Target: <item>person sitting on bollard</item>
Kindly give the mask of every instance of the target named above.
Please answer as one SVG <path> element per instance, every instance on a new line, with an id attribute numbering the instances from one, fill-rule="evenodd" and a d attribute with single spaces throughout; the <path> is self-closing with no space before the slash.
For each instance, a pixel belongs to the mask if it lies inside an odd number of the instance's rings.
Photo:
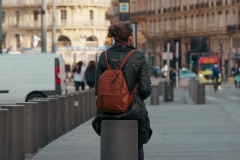
<path id="1" fill-rule="evenodd" d="M 147 61 L 145 56 L 142 52 L 138 51 L 134 51 L 130 56 L 125 63 L 121 69 L 120 67 L 123 60 L 132 50 L 136 50 L 134 46 L 134 38 L 132 26 L 130 21 L 126 22 L 120 22 L 116 24 L 109 26 L 108 31 L 108 36 L 114 38 L 115 42 L 113 46 L 107 50 L 105 58 L 105 52 L 101 53 L 98 64 L 97 63 L 96 79 L 95 83 L 97 95 L 98 95 L 98 86 L 101 82 L 99 80 L 101 76 L 105 72 L 109 71 L 109 65 L 112 70 L 116 70 L 120 68 L 122 72 L 128 88 L 130 94 L 134 92 L 134 90 L 138 85 L 138 91 L 134 95 L 134 97 L 130 105 L 124 113 L 108 113 L 98 110 L 95 118 L 92 123 L 93 128 L 98 135 L 100 135 L 101 127 L 101 121 L 105 119 L 120 120 L 138 120 L 138 154 L 139 160 L 144 160 L 143 144 L 145 144 L 149 141 L 152 134 L 152 131 L 150 127 L 150 122 L 144 101 L 146 99 L 150 96 L 151 92 L 151 83 Z M 114 84 L 117 75 L 112 81 Z M 98 107 L 98 102 L 96 102 L 96 103 Z M 109 99 L 110 101 L 113 99 Z"/>

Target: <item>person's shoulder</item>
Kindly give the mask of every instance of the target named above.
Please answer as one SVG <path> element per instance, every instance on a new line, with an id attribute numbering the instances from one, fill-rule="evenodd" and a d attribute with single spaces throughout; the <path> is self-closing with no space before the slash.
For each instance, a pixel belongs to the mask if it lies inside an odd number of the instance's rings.
<path id="1" fill-rule="evenodd" d="M 135 50 L 133 54 L 135 56 L 141 57 L 145 57 L 144 53 L 138 50 Z"/>

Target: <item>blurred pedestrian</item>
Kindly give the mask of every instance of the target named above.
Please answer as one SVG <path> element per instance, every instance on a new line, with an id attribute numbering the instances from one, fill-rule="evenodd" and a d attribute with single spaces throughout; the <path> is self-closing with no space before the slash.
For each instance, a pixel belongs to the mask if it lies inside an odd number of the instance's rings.
<path id="1" fill-rule="evenodd" d="M 75 66 L 73 70 L 73 77 L 75 85 L 75 91 L 79 91 L 79 87 L 81 86 L 81 89 L 84 90 L 85 90 L 85 85 L 84 74 L 86 70 L 86 67 L 83 66 L 83 62 L 81 61 L 79 61 Z"/>
<path id="2" fill-rule="evenodd" d="M 234 77 L 235 87 L 235 88 L 239 87 L 240 89 L 240 83 L 239 85 L 240 82 L 237 80 L 240 75 L 240 68 L 238 64 L 234 64 L 236 65 L 232 68 L 232 73 Z"/>
<path id="3" fill-rule="evenodd" d="M 90 88 L 94 88 L 95 80 L 96 65 L 95 61 L 90 61 L 86 70 L 85 74 L 85 78 L 87 83 Z"/>
<path id="4" fill-rule="evenodd" d="M 132 55 L 128 58 L 122 67 L 122 71 L 124 79 L 126 80 L 127 88 L 131 94 L 134 94 L 133 100 L 125 113 L 117 114 L 111 114 L 99 111 L 98 111 L 96 116 L 92 123 L 93 128 L 98 135 L 100 135 L 101 127 L 101 122 L 103 119 L 126 120 L 138 120 L 138 160 L 143 160 L 144 158 L 143 144 L 147 143 L 152 135 L 152 131 L 150 127 L 150 123 L 147 110 L 146 109 L 144 101 L 146 99 L 150 96 L 151 92 L 151 83 L 147 61 L 145 55 L 140 51 L 134 51 Z M 120 22 L 116 24 L 111 25 L 108 29 L 108 36 L 114 38 L 115 42 L 113 46 L 106 51 L 107 59 L 105 56 L 105 52 L 101 53 L 97 66 L 96 77 L 96 92 L 98 89 L 98 80 L 107 69 L 111 67 L 112 70 L 118 69 L 118 67 L 122 64 L 123 60 L 132 50 L 137 50 L 134 46 L 134 36 L 132 27 L 131 22 Z M 134 95 L 135 89 L 137 85 L 138 91 Z M 119 91 L 114 91 L 117 93 Z"/>

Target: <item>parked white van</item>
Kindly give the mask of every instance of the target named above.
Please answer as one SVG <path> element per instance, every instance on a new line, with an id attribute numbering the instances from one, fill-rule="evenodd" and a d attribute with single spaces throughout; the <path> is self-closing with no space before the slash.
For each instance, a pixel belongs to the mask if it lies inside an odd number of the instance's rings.
<path id="1" fill-rule="evenodd" d="M 12 103 L 28 101 L 28 100 L 47 97 L 50 95 L 63 94 L 66 92 L 65 83 L 65 66 L 63 58 L 60 54 L 48 53 L 43 53 L 39 54 L 0 54 L 0 104 L 7 103 Z"/>

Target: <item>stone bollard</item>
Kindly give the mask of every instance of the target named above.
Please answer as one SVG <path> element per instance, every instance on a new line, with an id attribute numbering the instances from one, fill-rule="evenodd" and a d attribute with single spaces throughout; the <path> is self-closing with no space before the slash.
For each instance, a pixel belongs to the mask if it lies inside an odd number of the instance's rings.
<path id="1" fill-rule="evenodd" d="M 84 92 L 80 91 L 82 92 L 79 92 L 78 97 L 78 123 L 80 124 L 84 123 L 84 114 L 82 113 L 84 113 L 83 109 L 84 105 L 84 97 L 83 99 Z"/>
<path id="2" fill-rule="evenodd" d="M 96 100 L 95 93 L 95 89 L 92 89 L 92 97 L 93 107 L 92 105 L 93 109 L 93 117 L 95 117 L 96 113 Z"/>
<path id="3" fill-rule="evenodd" d="M 150 100 L 150 105 L 159 105 L 159 86 L 155 85 L 153 85 L 152 88 Z"/>
<path id="4" fill-rule="evenodd" d="M 174 87 L 172 82 L 165 82 L 164 85 L 164 101 L 173 101 L 174 99 Z"/>
<path id="5" fill-rule="evenodd" d="M 57 104 L 58 99 L 54 98 L 42 98 L 39 100 L 48 100 L 49 102 L 49 111 L 48 109 L 49 113 L 49 135 L 48 133 L 49 137 L 49 143 L 50 143 L 58 138 L 57 135 L 57 117 L 58 117 L 57 113 L 58 107 L 58 102 Z"/>
<path id="6" fill-rule="evenodd" d="M 90 91 L 86 90 L 84 91 L 85 95 L 85 102 L 84 109 L 86 117 L 85 121 L 89 120 L 90 118 L 89 105 L 90 107 L 89 103 L 90 97 L 89 98 L 89 93 L 88 92 Z"/>
<path id="7" fill-rule="evenodd" d="M 1 108 L 4 109 L 8 109 L 9 111 L 9 149 L 8 160 L 25 160 L 24 142 L 25 136 L 25 125 L 24 120 L 25 110 L 25 106 L 23 105 L 2 105 Z"/>
<path id="8" fill-rule="evenodd" d="M 70 94 L 66 94 L 65 97 L 66 95 L 66 102 L 65 117 L 65 127 L 66 133 L 72 130 L 73 129 L 72 127 L 71 118 L 72 114 L 71 116 L 72 112 L 72 97 L 74 97 Z"/>
<path id="9" fill-rule="evenodd" d="M 159 95 L 164 95 L 164 82 L 159 82 L 159 86 L 158 91 L 159 89 Z"/>
<path id="10" fill-rule="evenodd" d="M 57 121 L 57 129 L 58 137 L 59 137 L 65 134 L 66 133 L 65 130 L 65 116 L 66 100 L 66 96 L 49 96 L 49 98 L 57 98 L 58 100 L 58 108 L 57 113 L 58 111 L 57 116 L 58 114 Z"/>
<path id="11" fill-rule="evenodd" d="M 86 107 L 87 103 L 87 96 L 86 91 L 83 91 L 83 103 L 82 101 L 83 105 L 82 111 L 83 109 L 82 115 L 83 119 L 83 123 L 87 121 L 87 105 Z"/>
<path id="12" fill-rule="evenodd" d="M 90 102 L 91 108 L 90 106 L 91 112 L 91 118 L 95 116 L 94 108 L 95 104 L 94 106 L 95 103 L 94 98 L 94 89 L 91 89 L 90 92 L 91 96 L 90 94 L 91 99 L 90 97 L 91 101 L 91 104 Z"/>
<path id="13" fill-rule="evenodd" d="M 92 118 L 91 111 L 91 103 L 92 105 L 91 96 L 91 90 L 89 90 L 87 91 L 88 97 L 88 120 Z"/>
<path id="14" fill-rule="evenodd" d="M 138 160 L 138 122 L 135 120 L 103 120 L 101 124 L 101 160 Z"/>
<path id="15" fill-rule="evenodd" d="M 28 102 L 37 102 L 38 104 L 38 148 L 42 148 L 49 144 L 48 136 L 48 132 L 49 120 L 48 122 L 49 116 L 48 111 L 49 101 L 47 100 L 31 100 Z"/>
<path id="16" fill-rule="evenodd" d="M 0 146 L 0 159 L 3 160 L 8 160 L 9 152 L 9 110 L 7 109 L 0 109 L 0 143 L 1 141 Z"/>
<path id="17" fill-rule="evenodd" d="M 198 94 L 197 98 L 198 96 L 197 100 L 197 104 L 205 104 L 205 85 L 203 84 L 199 84 L 198 82 L 197 87 L 197 96 Z"/>
<path id="18" fill-rule="evenodd" d="M 38 152 L 38 103 L 36 102 L 27 102 L 23 103 L 17 103 L 17 105 L 24 105 L 25 107 L 25 154 L 33 154 Z"/>
<path id="19" fill-rule="evenodd" d="M 78 126 L 78 92 L 73 92 L 75 93 L 71 93 L 73 97 L 72 98 L 72 111 L 71 116 L 72 114 L 71 118 L 72 124 L 74 129 L 75 128 Z"/>

